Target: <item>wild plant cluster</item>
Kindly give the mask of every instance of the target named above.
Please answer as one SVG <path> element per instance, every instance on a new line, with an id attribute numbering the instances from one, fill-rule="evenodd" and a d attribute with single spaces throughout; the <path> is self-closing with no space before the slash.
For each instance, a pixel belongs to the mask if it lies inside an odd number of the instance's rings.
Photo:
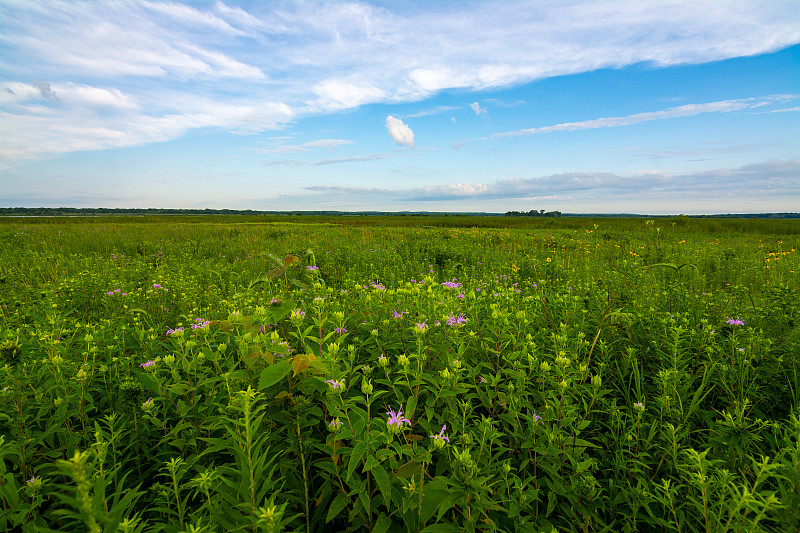
<path id="1" fill-rule="evenodd" d="M 449 532 L 464 531 L 795 531 L 800 529 L 800 303 L 797 226 L 784 233 L 717 231 L 701 224 L 628 220 L 604 230 L 605 221 L 583 221 L 583 229 L 530 225 L 511 229 L 214 223 L 161 222 L 153 223 L 74 222 L 60 225 L 20 222 L 0 225 L 0 358 L 0 530 L 58 532 L 396 531 Z"/>

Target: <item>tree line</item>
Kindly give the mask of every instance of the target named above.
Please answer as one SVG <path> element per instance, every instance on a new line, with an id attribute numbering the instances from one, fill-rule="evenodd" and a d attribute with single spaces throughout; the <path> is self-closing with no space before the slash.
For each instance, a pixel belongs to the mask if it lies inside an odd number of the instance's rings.
<path id="1" fill-rule="evenodd" d="M 519 211 L 509 211 L 505 213 L 505 217 L 559 217 L 562 215 L 560 211 L 546 211 L 542 209 L 538 211 L 536 210 L 531 210 L 527 212 Z"/>

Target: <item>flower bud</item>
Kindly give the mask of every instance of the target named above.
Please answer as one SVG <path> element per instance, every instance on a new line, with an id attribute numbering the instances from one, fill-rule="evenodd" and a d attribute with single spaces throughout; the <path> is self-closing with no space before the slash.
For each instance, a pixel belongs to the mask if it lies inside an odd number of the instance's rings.
<path id="1" fill-rule="evenodd" d="M 373 386 L 370 380 L 364 380 L 362 381 L 361 392 L 367 395 L 371 394 L 373 391 Z"/>

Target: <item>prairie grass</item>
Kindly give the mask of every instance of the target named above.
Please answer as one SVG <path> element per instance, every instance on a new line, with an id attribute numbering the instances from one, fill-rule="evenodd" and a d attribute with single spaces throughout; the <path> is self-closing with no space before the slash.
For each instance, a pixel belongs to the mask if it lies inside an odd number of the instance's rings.
<path id="1" fill-rule="evenodd" d="M 209 217 L 4 219 L 0 225 L 0 342 L 0 530 L 41 531 L 668 531 L 792 531 L 800 529 L 800 255 L 800 222 L 791 220 L 643 219 L 528 219 L 460 217 Z"/>

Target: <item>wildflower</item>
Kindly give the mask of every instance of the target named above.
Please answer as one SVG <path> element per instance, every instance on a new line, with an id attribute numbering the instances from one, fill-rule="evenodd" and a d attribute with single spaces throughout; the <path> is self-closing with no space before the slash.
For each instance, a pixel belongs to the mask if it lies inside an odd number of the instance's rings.
<path id="1" fill-rule="evenodd" d="M 402 406 L 400 406 L 396 412 L 391 409 L 386 413 L 388 417 L 387 426 L 391 434 L 399 433 L 403 428 L 404 424 L 412 425 L 409 419 L 403 417 Z"/>
<path id="2" fill-rule="evenodd" d="M 444 424 L 439 434 L 434 435 L 430 435 L 430 438 L 434 439 L 434 447 L 439 450 L 445 446 L 445 442 L 450 443 L 450 439 L 443 434 L 446 430 L 447 426 Z"/>
<path id="3" fill-rule="evenodd" d="M 443 286 L 447 288 L 459 288 L 463 285 L 455 280 L 457 279 L 453 279 L 452 281 L 445 282 L 441 284 Z"/>
<path id="4" fill-rule="evenodd" d="M 727 324 L 737 326 L 744 326 L 744 322 L 741 319 L 737 318 L 736 319 L 732 318 L 728 318 L 726 322 Z"/>
<path id="5" fill-rule="evenodd" d="M 397 311 L 393 309 L 392 317 L 396 319 L 402 318 L 403 315 L 407 314 L 407 312 L 408 311 L 404 310 L 398 313 Z"/>
<path id="6" fill-rule="evenodd" d="M 154 407 L 153 400 L 152 396 L 142 404 L 142 409 L 148 412 Z"/>
<path id="7" fill-rule="evenodd" d="M 154 360 L 150 360 L 146 362 L 140 364 L 140 367 L 145 368 L 149 368 L 154 366 L 155 365 L 155 361 Z"/>
<path id="8" fill-rule="evenodd" d="M 306 267 L 308 271 L 314 272 L 319 270 L 319 267 L 311 265 L 310 265 Z"/>
<path id="9" fill-rule="evenodd" d="M 180 334 L 184 331 L 184 327 L 179 327 L 175 329 L 170 329 L 166 332 L 166 336 L 176 336 Z"/>
<path id="10" fill-rule="evenodd" d="M 641 402 L 635 402 L 634 404 L 634 408 L 639 411 L 643 411 L 644 409 L 645 408 L 643 403 Z"/>
<path id="11" fill-rule="evenodd" d="M 385 354 L 382 354 L 378 359 L 378 363 L 380 366 L 385 368 L 388 365 L 389 361 Z"/>
<path id="12" fill-rule="evenodd" d="M 333 331 L 340 334 L 347 333 L 348 331 L 346 328 L 342 327 L 338 327 Z"/>
<path id="13" fill-rule="evenodd" d="M 542 420 L 542 416 L 541 416 L 537 413 L 534 410 L 533 415 L 533 422 L 534 424 L 538 424 L 543 423 Z"/>
<path id="14" fill-rule="evenodd" d="M 457 298 L 462 299 L 466 298 L 465 297 L 465 296 L 464 292 L 460 292 L 457 296 Z"/>
<path id="15" fill-rule="evenodd" d="M 305 312 L 304 310 L 299 308 L 295 308 L 292 312 L 291 314 L 291 318 L 294 319 L 303 319 L 305 316 Z"/>
<path id="16" fill-rule="evenodd" d="M 344 388 L 344 383 L 343 379 L 339 379 L 341 380 L 326 380 L 325 383 L 329 384 L 331 392 L 332 391 L 336 391 Z"/>
<path id="17" fill-rule="evenodd" d="M 405 354 L 401 354 L 398 358 L 398 362 L 402 367 L 406 368 L 409 364 L 410 362 L 408 358 Z"/>
<path id="18" fill-rule="evenodd" d="M 428 325 L 424 322 L 419 322 L 421 323 L 416 323 L 417 332 L 422 333 L 423 333 L 428 329 Z"/>
<path id="19" fill-rule="evenodd" d="M 386 289 L 386 288 L 383 284 L 376 280 L 376 281 L 371 282 L 371 286 L 376 290 L 382 291 Z"/>
<path id="20" fill-rule="evenodd" d="M 343 425 L 339 418 L 337 417 L 332 420 L 328 425 L 328 429 L 333 432 L 335 432 L 339 430 L 342 426 Z"/>
<path id="21" fill-rule="evenodd" d="M 198 323 L 191 325 L 192 329 L 200 329 L 205 328 L 205 327 L 210 325 L 211 321 L 207 320 L 200 323 Z"/>
<path id="22" fill-rule="evenodd" d="M 107 295 L 112 296 L 114 295 L 114 292 L 112 291 L 110 291 L 106 293 Z"/>
<path id="23" fill-rule="evenodd" d="M 161 284 L 154 284 L 153 287 L 156 288 L 160 288 L 162 287 Z"/>
<path id="24" fill-rule="evenodd" d="M 479 380 L 481 384 L 485 384 L 487 381 L 483 376 L 479 376 Z"/>
<path id="25" fill-rule="evenodd" d="M 467 322 L 467 319 L 465 315 L 461 314 L 462 315 L 448 317 L 447 324 L 450 326 L 457 326 Z"/>

